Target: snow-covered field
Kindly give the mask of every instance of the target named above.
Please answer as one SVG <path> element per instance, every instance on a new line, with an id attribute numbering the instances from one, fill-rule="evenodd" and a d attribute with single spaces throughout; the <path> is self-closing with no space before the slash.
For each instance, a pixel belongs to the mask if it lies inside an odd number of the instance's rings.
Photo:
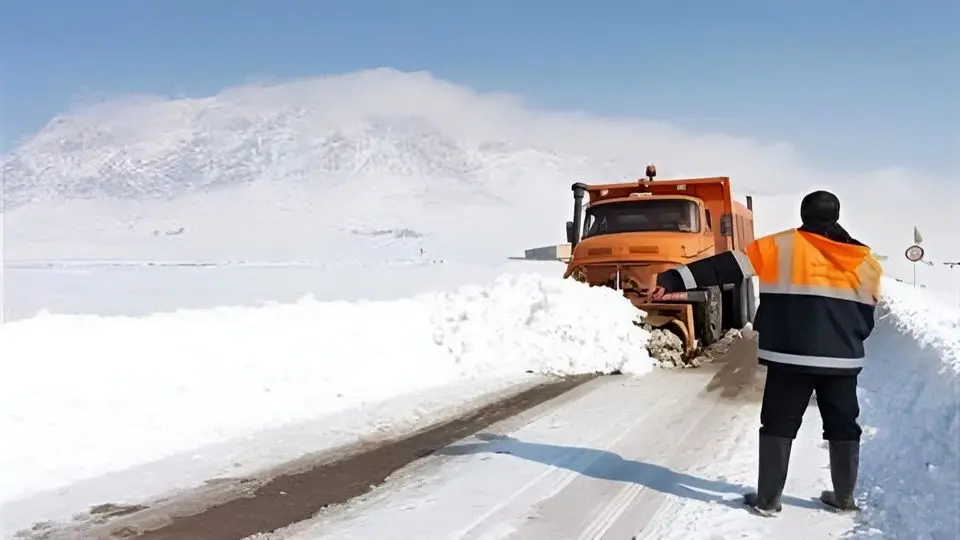
<path id="1" fill-rule="evenodd" d="M 54 313 L 140 316 L 183 309 L 204 309 L 225 306 L 258 306 L 280 302 L 294 302 L 308 295 L 323 301 L 395 300 L 426 292 L 450 291 L 461 285 L 487 283 L 503 273 L 530 272 L 546 276 L 561 276 L 564 268 L 562 263 L 546 261 L 509 261 L 483 264 L 416 257 L 412 259 L 389 260 L 249 262 L 243 264 L 213 261 L 203 263 L 175 261 L 158 264 L 144 261 L 64 261 L 37 263 L 11 263 L 5 268 L 3 314 L 7 322 L 35 316 L 44 310 Z"/>
<path id="2" fill-rule="evenodd" d="M 128 490 L 129 483 L 116 473 L 184 454 L 202 462 L 207 448 L 232 440 L 237 442 L 227 455 L 214 449 L 215 459 L 172 486 L 170 474 L 160 473 L 155 490 L 182 486 L 185 480 L 203 481 L 220 473 L 264 464 L 261 443 L 268 436 L 272 461 L 280 461 L 396 426 L 391 423 L 411 425 L 443 408 L 518 384 L 538 382 L 538 376 L 621 371 L 642 374 L 653 366 L 644 349 L 647 333 L 632 323 L 638 315 L 629 303 L 612 291 L 596 291 L 570 281 L 528 274 L 500 277 L 488 284 L 391 301 L 323 302 L 307 298 L 295 303 L 255 307 L 225 307 L 154 314 L 142 317 L 44 314 L 0 326 L 0 344 L 6 358 L 15 358 L 0 381 L 0 431 L 19 444 L 5 446 L 0 456 L 3 478 L 0 499 L 8 504 L 2 517 L 10 528 L 30 524 L 23 521 L 69 517 L 49 515 L 53 507 L 83 509 L 111 492 L 111 481 Z M 290 447 L 266 430 L 311 422 L 352 409 L 354 431 L 336 434 L 334 426 L 310 442 L 294 433 Z M 383 415 L 383 402 L 422 393 L 423 401 L 408 399 L 408 407 Z M 85 482 L 77 491 L 63 488 Z M 106 477 L 100 485 L 87 481 Z M 437 405 L 437 395 L 449 400 Z"/>

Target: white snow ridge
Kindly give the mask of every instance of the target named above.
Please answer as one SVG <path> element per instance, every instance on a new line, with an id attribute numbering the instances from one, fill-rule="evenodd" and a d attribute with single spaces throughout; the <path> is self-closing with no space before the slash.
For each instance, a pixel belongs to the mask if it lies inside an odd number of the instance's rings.
<path id="1" fill-rule="evenodd" d="M 867 343 L 868 362 L 860 381 L 866 440 L 862 448 L 861 487 L 867 502 L 864 518 L 865 525 L 883 531 L 890 538 L 953 540 L 960 535 L 960 381 L 960 309 L 944 306 L 922 291 L 892 280 L 885 280 L 883 301 L 875 334 Z"/>

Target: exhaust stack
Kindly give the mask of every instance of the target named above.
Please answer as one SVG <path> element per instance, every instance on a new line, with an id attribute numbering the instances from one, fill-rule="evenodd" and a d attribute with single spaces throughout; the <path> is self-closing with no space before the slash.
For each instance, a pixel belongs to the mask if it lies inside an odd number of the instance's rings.
<path id="1" fill-rule="evenodd" d="M 582 229 L 582 218 L 583 198 L 588 186 L 582 183 L 574 183 L 571 188 L 574 196 L 574 212 L 572 224 L 572 234 L 570 239 L 571 249 L 575 247 L 579 242 Z"/>

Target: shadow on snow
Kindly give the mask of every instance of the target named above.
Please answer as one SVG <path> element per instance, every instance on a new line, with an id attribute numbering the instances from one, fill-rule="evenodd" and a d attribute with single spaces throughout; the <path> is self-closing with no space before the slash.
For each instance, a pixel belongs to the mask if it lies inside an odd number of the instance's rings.
<path id="1" fill-rule="evenodd" d="M 588 477 L 619 482 L 634 483 L 663 494 L 708 503 L 716 503 L 733 508 L 746 510 L 742 496 L 752 488 L 719 480 L 710 480 L 684 473 L 676 472 L 669 468 L 641 461 L 624 460 L 621 456 L 613 452 L 588 448 L 526 442 L 508 436 L 484 433 L 475 436 L 484 442 L 460 444 L 441 449 L 436 454 L 451 456 L 486 453 L 507 454 L 522 459 L 568 470 Z M 823 509 L 816 501 L 784 495 L 781 502 L 786 505 L 815 509 Z"/>

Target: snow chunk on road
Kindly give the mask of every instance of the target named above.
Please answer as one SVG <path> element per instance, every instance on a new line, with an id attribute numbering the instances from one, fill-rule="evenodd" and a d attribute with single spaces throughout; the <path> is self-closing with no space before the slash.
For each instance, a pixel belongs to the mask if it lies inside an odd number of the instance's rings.
<path id="1" fill-rule="evenodd" d="M 923 291 L 886 279 L 875 332 L 866 342 L 868 362 L 860 378 L 865 435 L 862 450 L 860 490 L 865 496 L 864 526 L 896 538 L 955 538 L 960 524 L 960 444 L 960 309 L 946 306 Z"/>
<path id="2" fill-rule="evenodd" d="M 649 334 L 633 322 L 642 314 L 614 290 L 588 287 L 575 281 L 531 275 L 505 275 L 486 287 L 465 287 L 454 293 L 425 295 L 389 302 L 319 302 L 308 298 L 294 304 L 249 308 L 230 307 L 149 315 L 141 318 L 45 314 L 0 326 L 0 346 L 6 363 L 0 383 L 0 432 L 9 443 L 0 447 L 0 501 L 9 501 L 156 460 L 177 453 L 289 423 L 301 422 L 413 392 L 472 381 L 478 384 L 514 376 L 518 381 L 533 374 L 573 374 L 620 371 L 641 374 L 653 368 L 645 347 Z"/>

